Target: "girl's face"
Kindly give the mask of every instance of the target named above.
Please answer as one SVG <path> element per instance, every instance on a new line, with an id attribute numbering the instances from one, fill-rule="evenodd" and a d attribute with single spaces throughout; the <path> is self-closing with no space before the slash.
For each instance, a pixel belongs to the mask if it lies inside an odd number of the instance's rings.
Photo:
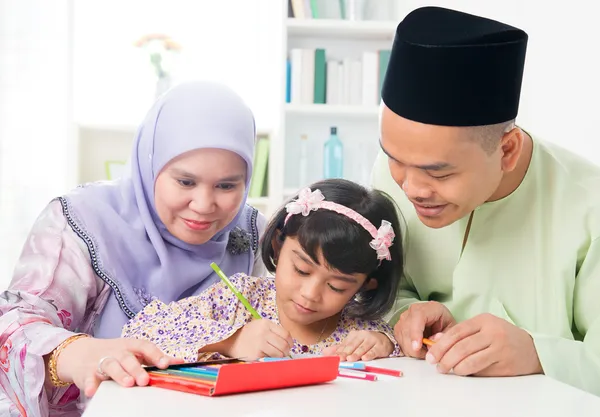
<path id="1" fill-rule="evenodd" d="M 338 314 L 361 288 L 365 283 L 367 275 L 363 273 L 349 275 L 330 269 L 320 253 L 317 264 L 303 250 L 296 238 L 286 237 L 279 253 L 276 266 L 276 276 L 275 280 L 276 288 L 277 305 L 279 310 L 280 320 L 282 315 L 289 320 L 300 325 L 309 325 L 329 318 Z"/>
<path id="2" fill-rule="evenodd" d="M 168 163 L 158 176 L 155 183 L 155 205 L 158 216 L 172 235 L 189 244 L 197 245 L 205 243 L 231 222 L 239 211 L 245 193 L 246 171 L 246 162 L 238 155 L 231 151 L 210 148 L 194 150 L 179 156 Z"/>

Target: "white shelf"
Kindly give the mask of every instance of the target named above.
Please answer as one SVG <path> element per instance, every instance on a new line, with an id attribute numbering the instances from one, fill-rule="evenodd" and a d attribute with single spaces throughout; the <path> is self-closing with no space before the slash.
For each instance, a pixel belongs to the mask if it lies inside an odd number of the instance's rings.
<path id="1" fill-rule="evenodd" d="M 373 106 L 341 105 L 313 104 L 288 104 L 285 105 L 285 110 L 287 115 L 320 116 L 346 116 L 371 117 L 378 117 L 379 111 L 379 106 Z"/>
<path id="2" fill-rule="evenodd" d="M 363 40 L 393 40 L 398 22 L 388 21 L 356 21 L 325 19 L 305 19 L 287 18 L 286 24 L 289 37 L 302 37 L 337 38 Z"/>

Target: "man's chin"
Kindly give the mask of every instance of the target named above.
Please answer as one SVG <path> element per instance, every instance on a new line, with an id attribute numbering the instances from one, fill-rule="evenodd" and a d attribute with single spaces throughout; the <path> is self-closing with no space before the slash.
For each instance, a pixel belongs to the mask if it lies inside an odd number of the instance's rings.
<path id="1" fill-rule="evenodd" d="M 438 216 L 424 216 L 418 213 L 417 214 L 419 220 L 426 226 L 430 228 L 437 229 L 443 228 L 448 226 L 460 219 L 447 214 Z"/>

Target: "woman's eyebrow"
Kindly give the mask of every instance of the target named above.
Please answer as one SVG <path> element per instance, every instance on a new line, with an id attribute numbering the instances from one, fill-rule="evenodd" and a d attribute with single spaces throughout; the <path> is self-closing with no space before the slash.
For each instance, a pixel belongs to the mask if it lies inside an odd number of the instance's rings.
<path id="1" fill-rule="evenodd" d="M 193 174 L 185 170 L 177 168 L 172 168 L 171 171 L 175 175 L 187 178 L 193 179 L 197 179 L 196 175 Z M 241 174 L 236 174 L 238 175 L 233 175 L 222 178 L 219 179 L 218 182 L 236 182 L 244 180 L 245 175 Z"/>
<path id="2" fill-rule="evenodd" d="M 234 182 L 241 181 L 244 179 L 244 175 L 240 174 L 239 175 L 235 175 L 222 178 L 218 181 L 229 182 Z"/>

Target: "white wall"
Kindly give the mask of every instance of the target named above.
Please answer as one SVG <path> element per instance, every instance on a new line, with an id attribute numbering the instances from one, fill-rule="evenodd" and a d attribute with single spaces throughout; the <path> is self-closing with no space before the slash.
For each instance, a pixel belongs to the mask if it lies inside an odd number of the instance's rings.
<path id="1" fill-rule="evenodd" d="M 600 29 L 598 25 L 598 2 L 594 0 L 546 1 L 529 0 L 399 0 L 401 18 L 412 9 L 428 5 L 447 7 L 491 18 L 519 27 L 528 33 L 529 39 L 518 123 L 532 133 L 566 147 L 600 164 L 600 136 L 598 128 L 600 89 Z"/>
<path id="2" fill-rule="evenodd" d="M 273 44 L 281 26 L 280 7 L 271 0 L 214 0 L 210 1 L 166 0 L 77 0 L 75 4 L 75 41 L 74 45 L 75 83 L 75 120 L 82 123 L 138 124 L 154 99 L 154 75 L 145 53 L 132 45 L 138 38 L 149 33 L 165 33 L 182 46 L 174 75 L 176 82 L 192 79 L 208 79 L 227 83 L 244 97 L 254 112 L 259 127 L 274 125 L 277 112 L 279 82 L 278 51 Z"/>

